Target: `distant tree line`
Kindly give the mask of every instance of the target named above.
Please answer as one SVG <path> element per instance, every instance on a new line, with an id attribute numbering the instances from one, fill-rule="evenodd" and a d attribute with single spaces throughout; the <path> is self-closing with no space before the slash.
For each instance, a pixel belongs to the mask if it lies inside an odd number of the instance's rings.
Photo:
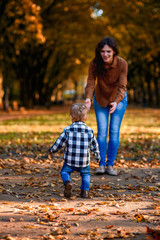
<path id="1" fill-rule="evenodd" d="M 0 85 L 0 98 L 3 98 L 4 105 L 7 109 L 6 100 L 9 92 L 9 101 L 17 100 L 21 106 L 32 107 L 36 105 L 44 106 L 50 103 L 52 94 L 58 85 L 64 83 L 68 78 L 72 78 L 76 85 L 80 74 L 87 74 L 88 64 L 94 55 L 94 50 L 97 43 L 103 36 L 112 36 L 116 38 L 120 48 L 120 56 L 124 57 L 128 62 L 129 67 L 128 78 L 128 95 L 131 102 L 141 103 L 145 106 L 159 106 L 160 80 L 160 4 L 158 0 L 137 0 L 133 1 L 123 0 L 119 1 L 115 0 L 55 0 L 2 0 L 0 3 L 0 44 L 1 48 L 0 55 Z"/>

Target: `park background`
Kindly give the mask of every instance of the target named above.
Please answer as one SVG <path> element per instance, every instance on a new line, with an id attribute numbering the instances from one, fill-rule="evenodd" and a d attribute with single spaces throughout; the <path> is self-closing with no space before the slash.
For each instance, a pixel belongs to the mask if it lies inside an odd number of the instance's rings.
<path id="1" fill-rule="evenodd" d="M 128 64 L 128 97 L 129 103 L 144 106 L 155 107 L 159 107 L 160 77 L 160 30 L 159 26 L 160 18 L 160 4 L 158 0 L 137 0 L 133 1 L 123 0 L 104 0 L 41 0 L 37 1 L 29 0 L 6 0 L 0 2 L 0 44 L 1 48 L 0 55 L 0 108 L 6 110 L 24 108 L 32 108 L 36 106 L 42 107 L 49 107 L 55 104 L 62 104 L 71 99 L 75 100 L 84 98 L 84 87 L 86 82 L 89 62 L 93 59 L 96 45 L 104 36 L 111 36 L 115 38 L 119 46 L 120 56 L 127 60 Z"/>
<path id="2" fill-rule="evenodd" d="M 156 0 L 96 0 L 0 0 L 0 7 L 0 134 L 0 239 L 7 240 L 92 240 L 112 239 L 149 240 L 160 240 L 160 131 L 159 91 L 160 65 L 160 2 Z M 63 150 L 50 157 L 48 155 L 48 150 L 61 133 L 65 127 L 71 124 L 69 109 L 72 102 L 84 100 L 84 87 L 86 82 L 89 63 L 94 56 L 94 50 L 98 41 L 105 36 L 112 36 L 117 40 L 121 56 L 128 61 L 128 106 L 122 122 L 118 154 L 114 166 L 120 175 L 113 177 L 108 175 L 98 176 L 94 173 L 99 165 L 91 155 L 91 186 L 88 199 L 79 198 L 81 178 L 77 173 L 73 173 L 73 197 L 69 199 L 64 198 L 60 171 L 63 164 Z M 97 135 L 96 117 L 92 107 L 87 122 Z"/>

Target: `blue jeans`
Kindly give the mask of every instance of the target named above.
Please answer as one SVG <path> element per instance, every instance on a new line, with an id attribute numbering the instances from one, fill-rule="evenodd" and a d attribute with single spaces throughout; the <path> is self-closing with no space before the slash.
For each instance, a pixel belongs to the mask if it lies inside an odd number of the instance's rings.
<path id="1" fill-rule="evenodd" d="M 64 184 L 67 181 L 71 181 L 70 174 L 75 171 L 78 172 L 80 172 L 80 175 L 82 179 L 81 188 L 81 190 L 84 190 L 89 191 L 90 185 L 90 176 L 91 176 L 90 172 L 90 168 L 89 164 L 87 167 L 72 167 L 68 165 L 64 162 L 63 166 L 61 170 L 61 176 Z"/>
<path id="2" fill-rule="evenodd" d="M 114 161 L 116 157 L 119 145 L 119 136 L 121 123 L 127 106 L 127 91 L 122 101 L 118 104 L 116 110 L 111 114 L 109 114 L 109 106 L 105 107 L 100 106 L 97 102 L 96 99 L 96 95 L 95 93 L 94 100 L 94 106 L 97 122 L 98 133 L 97 134 L 97 139 L 99 146 L 100 153 L 101 159 L 99 165 L 103 165 L 105 168 L 106 162 L 106 153 L 107 155 L 107 166 L 112 166 L 114 165 Z M 109 115 L 110 115 L 109 132 L 108 152 L 107 149 L 107 139 L 108 129 Z"/>

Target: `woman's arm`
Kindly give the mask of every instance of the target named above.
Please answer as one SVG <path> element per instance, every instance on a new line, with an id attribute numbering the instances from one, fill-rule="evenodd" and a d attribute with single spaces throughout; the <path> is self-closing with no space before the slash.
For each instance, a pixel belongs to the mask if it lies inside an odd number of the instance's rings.
<path id="1" fill-rule="evenodd" d="M 95 82 L 96 78 L 95 73 L 93 61 L 91 61 L 89 65 L 88 76 L 87 80 L 87 84 L 85 88 L 85 98 L 86 96 L 85 105 L 88 107 L 86 108 L 90 108 L 91 104 L 91 100 L 93 96 L 93 93 L 95 89 Z"/>
<path id="2" fill-rule="evenodd" d="M 117 95 L 115 101 L 117 104 L 124 98 L 124 95 L 126 91 L 127 82 L 127 78 L 128 66 L 126 61 L 124 61 L 122 66 L 122 70 L 119 78 L 118 86 L 118 90 Z"/>
<path id="3" fill-rule="evenodd" d="M 110 103 L 110 108 L 109 113 L 112 114 L 116 109 L 118 104 L 124 97 L 126 91 L 127 81 L 127 77 L 128 67 L 127 62 L 123 60 L 124 61 L 120 64 L 122 64 L 122 68 L 118 83 L 118 89 L 117 94 L 115 100 L 115 101 Z"/>

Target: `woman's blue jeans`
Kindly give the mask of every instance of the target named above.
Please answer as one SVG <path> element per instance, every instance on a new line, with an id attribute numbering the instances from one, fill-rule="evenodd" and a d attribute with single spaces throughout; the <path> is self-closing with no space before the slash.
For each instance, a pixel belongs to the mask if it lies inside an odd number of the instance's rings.
<path id="1" fill-rule="evenodd" d="M 121 123 L 127 106 L 127 91 L 122 101 L 118 104 L 116 110 L 111 114 L 109 114 L 109 110 L 109 106 L 105 107 L 100 106 L 97 102 L 96 99 L 96 95 L 95 93 L 94 100 L 94 106 L 97 122 L 97 126 L 98 130 L 97 135 L 97 139 L 99 146 L 100 153 L 101 159 L 99 165 L 103 165 L 105 168 L 106 162 L 106 154 L 107 156 L 107 166 L 112 166 L 114 165 L 114 161 L 116 157 L 119 145 L 119 136 Z M 109 126 L 109 133 L 108 150 L 107 148 L 107 144 L 108 124 Z M 109 121 L 109 115 L 110 115 L 110 124 Z"/>
<path id="2" fill-rule="evenodd" d="M 90 168 L 89 164 L 87 167 L 72 167 L 68 165 L 64 162 L 63 166 L 61 170 L 61 176 L 64 184 L 67 181 L 71 181 L 70 174 L 75 171 L 78 172 L 80 172 L 80 175 L 82 179 L 81 188 L 81 190 L 84 190 L 89 191 L 90 187 L 90 176 L 91 176 L 90 172 Z"/>

